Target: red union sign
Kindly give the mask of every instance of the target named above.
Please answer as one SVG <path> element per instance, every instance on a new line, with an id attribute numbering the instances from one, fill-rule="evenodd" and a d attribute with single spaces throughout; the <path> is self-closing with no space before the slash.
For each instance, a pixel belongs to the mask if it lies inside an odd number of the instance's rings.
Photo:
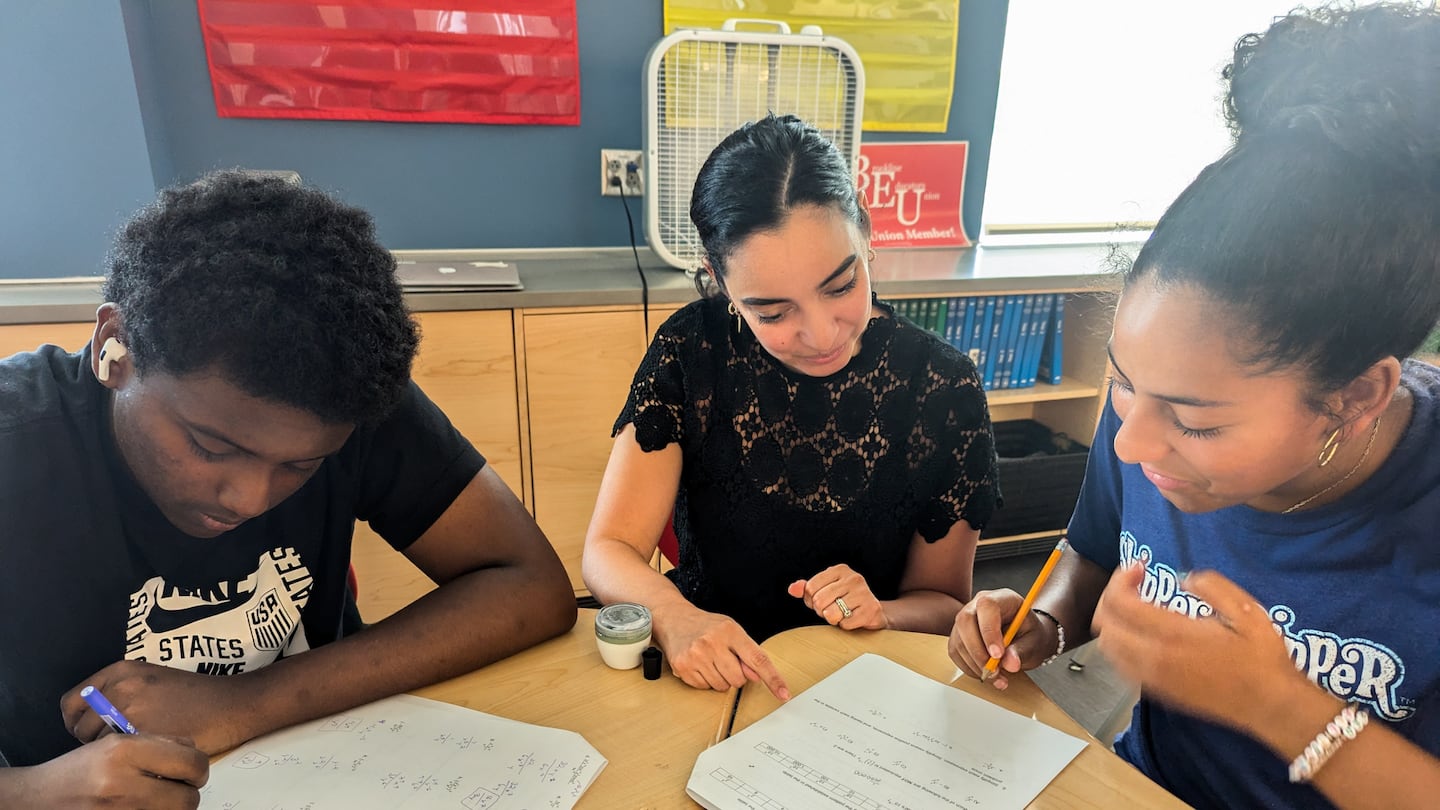
<path id="1" fill-rule="evenodd" d="M 971 245 L 961 218 L 964 181 L 968 142 L 862 143 L 858 165 L 857 188 L 868 205 L 872 221 L 872 244 L 877 247 L 966 247 Z"/>

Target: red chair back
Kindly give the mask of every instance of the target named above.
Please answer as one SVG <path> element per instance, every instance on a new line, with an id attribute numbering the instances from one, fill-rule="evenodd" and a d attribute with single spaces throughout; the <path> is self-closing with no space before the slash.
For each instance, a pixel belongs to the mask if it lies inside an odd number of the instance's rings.
<path id="1" fill-rule="evenodd" d="M 673 515 L 666 525 L 659 541 L 659 549 L 663 557 L 673 566 L 678 564 L 678 539 L 674 530 Z"/>

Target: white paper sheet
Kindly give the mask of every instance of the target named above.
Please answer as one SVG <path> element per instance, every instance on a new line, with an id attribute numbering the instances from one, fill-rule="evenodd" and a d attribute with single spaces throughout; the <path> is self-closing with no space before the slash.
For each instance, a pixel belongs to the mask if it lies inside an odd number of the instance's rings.
<path id="1" fill-rule="evenodd" d="M 864 654 L 744 730 L 700 754 L 686 788 L 691 797 L 710 810 L 811 810 L 815 808 L 914 810 L 933 808 L 1000 810 L 1024 808 L 1084 748 L 1087 743 L 950 686 L 925 677 L 880 656 Z"/>
<path id="2" fill-rule="evenodd" d="M 275 733 L 247 743 L 212 765 L 210 780 L 200 795 L 203 810 L 344 810 L 445 808 L 449 810 L 516 810 L 520 808 L 571 808 L 608 762 L 577 733 L 527 724 L 415 696 L 400 695 Z"/>

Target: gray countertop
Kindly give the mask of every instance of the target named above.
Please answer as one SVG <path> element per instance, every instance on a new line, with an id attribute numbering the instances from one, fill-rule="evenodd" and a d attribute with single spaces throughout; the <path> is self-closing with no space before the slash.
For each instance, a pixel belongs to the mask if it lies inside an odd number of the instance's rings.
<path id="1" fill-rule="evenodd" d="M 1113 287 L 1109 245 L 1066 246 L 953 249 L 880 249 L 871 269 L 879 296 L 954 295 L 1033 290 L 1078 291 Z M 509 292 L 408 292 L 407 299 L 414 311 L 431 311 L 620 305 L 638 305 L 641 301 L 641 282 L 630 248 L 396 251 L 397 257 L 466 261 L 514 261 L 525 290 Z M 101 301 L 99 278 L 0 281 L 0 324 L 90 321 Z M 685 303 L 697 296 L 692 277 L 665 264 L 647 249 L 639 250 L 652 305 Z"/>

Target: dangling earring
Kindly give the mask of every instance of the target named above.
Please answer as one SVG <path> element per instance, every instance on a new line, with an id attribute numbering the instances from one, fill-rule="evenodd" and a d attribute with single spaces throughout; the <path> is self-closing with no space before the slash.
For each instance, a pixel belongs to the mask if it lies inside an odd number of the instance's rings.
<path id="1" fill-rule="evenodd" d="M 737 335 L 741 333 L 743 324 L 743 320 L 732 299 L 729 303 L 727 308 L 729 313 L 730 314 L 735 317 L 735 326 Z"/>
<path id="2" fill-rule="evenodd" d="M 1337 451 L 1340 444 L 1339 435 L 1341 432 L 1341 428 L 1337 427 L 1330 435 L 1322 447 L 1318 457 L 1318 466 L 1323 468 L 1332 460 Z"/>

